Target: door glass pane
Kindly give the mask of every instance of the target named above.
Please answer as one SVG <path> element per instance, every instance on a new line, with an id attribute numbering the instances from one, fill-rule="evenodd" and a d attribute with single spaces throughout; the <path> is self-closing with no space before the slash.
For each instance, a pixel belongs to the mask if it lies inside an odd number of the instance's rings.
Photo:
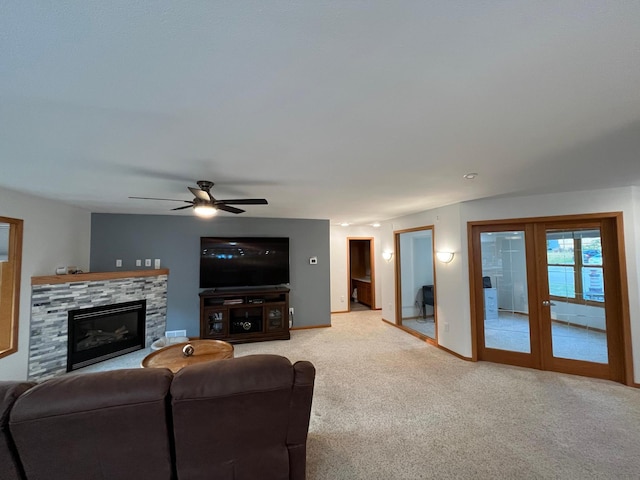
<path id="1" fill-rule="evenodd" d="M 485 347 L 496 349 L 526 353 L 531 353 L 527 284 L 527 278 L 524 231 L 481 233 L 481 244 L 484 310 L 484 327 Z"/>
<path id="2" fill-rule="evenodd" d="M 549 284 L 552 343 L 553 357 L 608 364 L 608 356 L 604 301 L 604 284 L 601 241 L 599 229 L 577 230 L 565 231 L 547 230 L 547 256 Z M 568 264 L 574 265 L 571 267 L 562 266 Z"/>
<path id="3" fill-rule="evenodd" d="M 433 232 L 429 227 L 422 230 L 399 233 L 400 286 L 401 300 L 400 316 L 401 324 L 406 327 L 434 340 L 437 338 L 436 328 L 434 285 L 433 243 Z"/>

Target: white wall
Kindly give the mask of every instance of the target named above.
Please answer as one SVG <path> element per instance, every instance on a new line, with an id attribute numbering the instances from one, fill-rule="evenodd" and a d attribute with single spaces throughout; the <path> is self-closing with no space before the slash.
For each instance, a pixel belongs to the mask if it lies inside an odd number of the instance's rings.
<path id="1" fill-rule="evenodd" d="M 461 247 L 460 205 L 458 204 L 397 218 L 383 224 L 381 228 L 382 249 L 393 249 L 395 231 L 427 226 L 434 226 L 433 239 L 436 251 L 451 251 L 455 253 L 453 261 L 447 265 L 437 261 L 434 262 L 435 270 L 436 315 L 438 332 L 438 341 L 440 345 L 464 356 L 471 356 L 470 344 L 471 346 L 470 326 L 460 320 L 469 306 L 469 292 L 461 287 L 461 282 L 466 273 L 466 248 Z M 380 271 L 382 287 L 382 315 L 385 320 L 398 324 L 395 313 L 394 261 Z"/>
<path id="2" fill-rule="evenodd" d="M 368 226 L 352 226 L 346 227 L 330 226 L 330 260 L 331 296 L 331 312 L 347 312 L 349 307 L 349 295 L 347 255 L 348 245 L 347 238 L 373 238 L 374 252 L 373 264 L 375 271 L 374 279 L 375 283 L 375 308 L 380 308 L 381 302 L 381 270 L 388 268 L 388 264 L 381 258 L 383 250 L 393 250 L 393 242 L 389 245 L 382 245 L 380 240 L 382 228 L 376 228 Z"/>
<path id="3" fill-rule="evenodd" d="M 449 265 L 436 261 L 436 304 L 439 344 L 465 357 L 472 356 L 468 263 L 467 222 L 474 221 L 594 213 L 611 212 L 623 212 L 629 295 L 634 374 L 636 383 L 640 383 L 640 291 L 639 287 L 640 251 L 637 246 L 640 239 L 640 188 L 636 187 L 621 188 L 509 198 L 496 198 L 467 202 L 390 220 L 383 225 L 382 249 L 393 246 L 393 231 L 422 226 L 434 225 L 435 251 L 447 250 L 455 252 L 454 260 Z M 396 324 L 393 268 L 382 270 L 382 317 Z"/>
<path id="4" fill-rule="evenodd" d="M 24 220 L 19 321 L 18 351 L 6 357 L 0 359 L 0 380 L 25 380 L 27 376 L 30 319 L 31 277 L 54 274 L 56 266 L 74 265 L 86 271 L 89 264 L 91 213 L 86 210 L 27 195 L 0 187 L 0 216 L 15 218 Z"/>

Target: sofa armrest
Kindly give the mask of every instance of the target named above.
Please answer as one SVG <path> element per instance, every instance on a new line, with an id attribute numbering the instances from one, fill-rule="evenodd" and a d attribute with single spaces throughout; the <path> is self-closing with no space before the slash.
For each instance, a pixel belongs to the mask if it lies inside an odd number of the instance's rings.
<path id="1" fill-rule="evenodd" d="M 294 364 L 294 382 L 290 406 L 290 422 L 287 437 L 287 445 L 289 450 L 290 470 L 290 480 L 304 480 L 306 476 L 306 447 L 315 377 L 315 368 L 309 361 L 299 361 Z"/>
<path id="2" fill-rule="evenodd" d="M 0 381 L 0 462 L 3 479 L 12 480 L 17 480 L 22 478 L 21 473 L 22 468 L 18 456 L 13 440 L 10 434 L 8 425 L 10 412 L 15 402 L 22 394 L 35 385 L 35 383 L 25 382 Z"/>

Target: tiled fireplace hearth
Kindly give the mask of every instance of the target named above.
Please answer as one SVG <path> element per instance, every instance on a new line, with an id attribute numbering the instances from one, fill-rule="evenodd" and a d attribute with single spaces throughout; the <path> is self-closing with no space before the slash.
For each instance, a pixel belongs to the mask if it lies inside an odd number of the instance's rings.
<path id="1" fill-rule="evenodd" d="M 164 335 L 166 324 L 168 269 L 126 272 L 113 272 L 37 277 L 32 278 L 31 320 L 28 379 L 38 381 L 67 373 L 68 314 L 69 311 L 142 300 L 146 300 L 145 339 L 145 346 L 150 346 L 152 342 Z"/>

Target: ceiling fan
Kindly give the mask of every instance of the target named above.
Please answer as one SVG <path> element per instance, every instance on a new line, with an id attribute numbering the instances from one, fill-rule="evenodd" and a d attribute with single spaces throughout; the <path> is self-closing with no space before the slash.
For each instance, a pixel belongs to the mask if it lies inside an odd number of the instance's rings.
<path id="1" fill-rule="evenodd" d="M 171 209 L 172 211 L 193 208 L 195 214 L 202 217 L 208 218 L 216 214 L 218 210 L 226 211 L 231 213 L 238 214 L 245 212 L 245 210 L 231 206 L 232 204 L 237 205 L 264 205 L 268 204 L 267 199 L 231 199 L 219 200 L 213 197 L 210 191 L 214 184 L 210 181 L 201 180 L 196 182 L 199 188 L 188 187 L 188 189 L 195 197 L 192 201 L 173 199 L 146 197 L 138 197 L 132 196 L 128 198 L 134 199 L 155 200 L 176 201 L 188 203 L 187 205 Z"/>

